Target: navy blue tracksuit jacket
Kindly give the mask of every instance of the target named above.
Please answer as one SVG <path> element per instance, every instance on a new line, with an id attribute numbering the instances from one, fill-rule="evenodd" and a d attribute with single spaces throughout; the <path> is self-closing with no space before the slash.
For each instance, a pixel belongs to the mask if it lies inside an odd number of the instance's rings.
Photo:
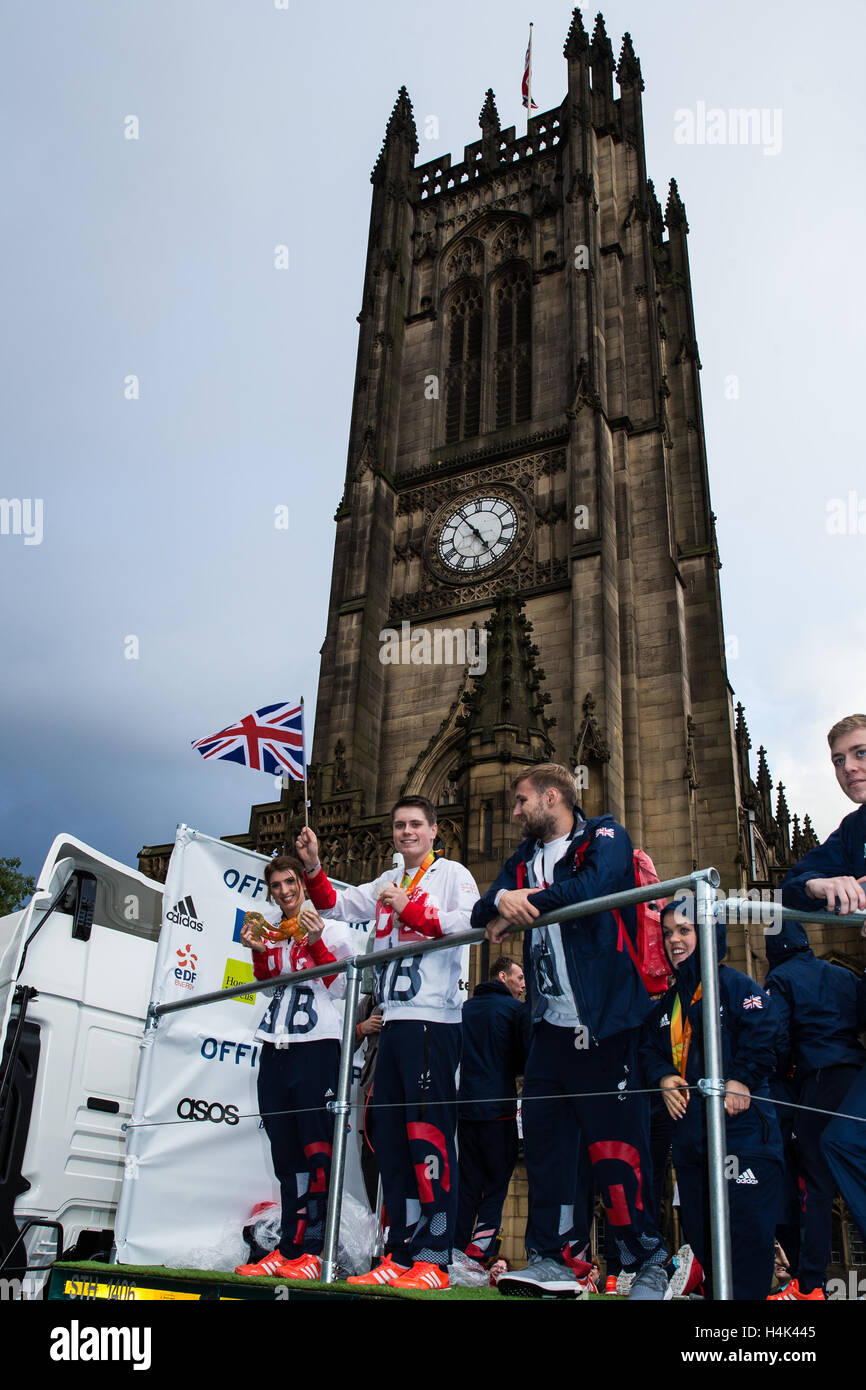
<path id="1" fill-rule="evenodd" d="M 769 970 L 764 987 L 772 994 L 775 1014 L 780 1024 L 780 1056 L 793 1065 L 798 1081 L 821 1070 L 842 1065 L 861 1066 L 866 1058 L 859 1036 L 866 1026 L 866 981 L 846 968 L 815 957 L 804 929 L 800 923 L 784 922 L 781 932 L 765 936 Z M 813 909 L 819 904 L 811 899 Z"/>
<path id="2" fill-rule="evenodd" d="M 866 1239 L 866 1068 L 860 1066 L 849 1089 L 834 1100 L 841 1114 L 829 1122 L 820 1137 L 820 1149 L 864 1239 Z M 866 874 L 866 805 L 862 805 L 846 817 L 824 843 L 812 850 L 788 872 L 781 885 L 782 904 L 804 911 L 817 910 L 823 905 L 805 893 L 805 883 L 812 878 L 842 876 L 861 878 Z"/>
<path id="3" fill-rule="evenodd" d="M 603 912 L 562 924 L 562 942 L 569 978 L 580 1016 L 594 1043 L 638 1026 L 649 1012 L 650 1000 L 623 940 L 621 928 L 612 912 Z M 552 885 L 533 894 L 532 903 L 542 914 L 563 906 L 635 888 L 633 847 L 626 830 L 608 814 L 585 821 L 576 811 L 568 849 L 555 867 Z M 496 915 L 495 898 L 500 890 L 528 887 L 527 862 L 534 859 L 541 842 L 527 837 L 508 860 L 493 884 L 475 905 L 471 918 L 471 927 L 482 928 Z M 544 1015 L 545 997 L 538 991 L 532 957 L 532 931 L 524 932 L 524 970 L 533 1025 L 538 1023 Z M 621 920 L 636 950 L 637 919 L 635 906 L 621 909 Z"/>
<path id="4" fill-rule="evenodd" d="M 517 1107 L 516 1076 L 522 1075 L 529 1044 L 529 1011 L 525 1003 L 513 997 L 507 987 L 499 980 L 488 980 L 479 984 L 462 1009 L 463 1036 L 458 1113 L 462 1120 L 485 1121 L 516 1116 Z"/>
<path id="5" fill-rule="evenodd" d="M 459 1187 L 455 1244 L 475 1258 L 484 1261 L 494 1252 L 505 1200 L 518 1153 L 516 1076 L 523 1074 L 529 1043 L 529 1011 L 527 1005 L 514 997 L 502 982 L 496 979 L 480 983 L 462 1009 L 463 1039 L 458 1115 Z"/>
<path id="6" fill-rule="evenodd" d="M 800 923 L 785 922 L 780 933 L 766 936 L 769 973 L 765 982 L 782 1030 L 780 1052 L 785 1070 L 793 1069 L 794 1102 L 803 1108 L 793 1110 L 794 1149 L 803 1198 L 797 1273 L 801 1292 L 808 1293 L 823 1284 L 830 1253 L 835 1181 L 821 1150 L 821 1138 L 831 1116 L 820 1112 L 838 1109 L 866 1060 L 859 1036 L 866 1023 L 866 983 L 849 970 L 813 956 L 805 930 Z"/>
<path id="7" fill-rule="evenodd" d="M 783 904 L 804 911 L 818 911 L 823 905 L 820 901 L 810 898 L 805 891 L 805 884 L 809 879 L 842 876 L 863 877 L 866 873 L 866 805 L 862 805 L 847 816 L 825 842 L 812 850 L 790 870 L 780 884 Z"/>

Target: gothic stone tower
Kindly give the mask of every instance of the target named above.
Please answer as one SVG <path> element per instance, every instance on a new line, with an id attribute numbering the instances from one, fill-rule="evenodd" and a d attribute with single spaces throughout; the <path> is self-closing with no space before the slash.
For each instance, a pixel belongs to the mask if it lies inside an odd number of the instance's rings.
<path id="1" fill-rule="evenodd" d="M 465 862 L 485 889 L 514 845 L 509 780 L 523 765 L 551 758 L 577 768 L 586 812 L 611 811 L 652 856 L 662 877 L 714 863 L 727 893 L 751 884 L 769 889 L 815 836 L 790 818 L 781 787 L 775 816 L 763 749 L 753 783 L 743 709 L 735 725 L 726 670 L 714 522 L 710 504 L 684 206 L 672 180 L 664 213 L 645 171 L 641 68 L 627 33 L 617 63 L 600 15 L 590 40 L 576 9 L 565 43 L 567 94 L 559 107 L 531 119 L 527 136 L 501 127 L 492 91 L 480 114 L 481 135 L 454 165 L 448 155 L 416 167 L 417 135 L 408 93 L 400 90 L 375 168 L 347 473 L 340 505 L 311 764 L 312 817 L 328 870 L 352 882 L 368 880 L 390 862 L 389 808 L 400 794 L 423 793 L 437 803 L 444 849 Z M 277 802 L 252 807 L 249 832 L 227 838 L 266 853 L 291 842 L 303 819 L 300 786 L 292 783 Z M 759 927 L 729 931 L 729 958 L 749 969 L 763 953 Z M 142 870 L 162 878 L 172 846 L 144 847 Z"/>
<path id="2" fill-rule="evenodd" d="M 579 769 L 585 811 L 610 810 L 652 856 L 662 878 L 714 863 L 728 893 L 751 883 L 768 888 L 815 838 L 808 824 L 793 829 L 781 786 L 775 816 L 763 748 L 754 783 L 743 709 L 735 724 L 726 672 L 716 541 L 710 504 L 684 206 L 672 180 L 664 213 L 645 171 L 641 67 L 626 34 L 617 64 L 600 15 L 590 40 L 576 9 L 565 45 L 568 90 L 561 106 L 532 118 L 527 136 L 501 127 L 492 91 L 480 114 L 481 139 L 466 146 L 460 163 L 446 156 L 416 167 L 418 141 L 409 95 L 401 88 L 375 168 L 347 473 L 340 505 L 310 773 L 313 823 L 327 870 L 353 883 L 369 880 L 390 863 L 389 808 L 401 793 L 422 793 L 436 802 L 442 842 L 487 887 L 514 846 L 509 781 L 523 765 L 553 759 Z M 293 782 L 276 802 L 252 807 L 249 833 L 226 837 L 266 853 L 291 842 L 303 821 L 301 786 Z M 505 1254 L 517 1258 L 526 1206 L 525 1179 L 516 1177 L 507 1211 Z M 762 952 L 760 927 L 729 930 L 729 960 L 742 967 Z M 143 848 L 141 869 L 163 878 L 171 845 Z"/>
<path id="3" fill-rule="evenodd" d="M 640 65 L 627 34 L 617 64 L 600 15 L 590 41 L 576 9 L 566 41 L 567 95 L 559 107 L 532 118 L 525 137 L 501 127 L 492 91 L 480 114 L 481 135 L 454 165 L 449 155 L 416 167 L 418 144 L 410 99 L 401 88 L 375 168 L 348 467 L 341 501 L 316 718 L 317 813 L 334 870 L 377 869 L 387 838 L 386 809 L 403 792 L 428 794 L 441 808 L 447 841 L 486 886 L 511 846 L 509 780 L 522 765 L 551 758 L 579 768 L 586 810 L 609 809 L 653 856 L 662 876 L 714 862 L 728 891 L 740 883 L 737 769 L 701 408 L 684 205 L 672 180 L 664 214 L 645 170 Z M 480 628 L 486 632 L 486 668 L 451 658 L 477 649 Z M 403 661 L 384 661 L 396 642 L 401 637 Z"/>

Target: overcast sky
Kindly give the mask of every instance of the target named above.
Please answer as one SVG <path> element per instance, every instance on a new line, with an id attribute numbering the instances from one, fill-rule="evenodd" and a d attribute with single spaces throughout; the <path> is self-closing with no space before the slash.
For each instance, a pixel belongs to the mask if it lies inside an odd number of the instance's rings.
<path id="1" fill-rule="evenodd" d="M 117 0 L 12 4 L 2 4 L 3 227 L 2 497 L 42 503 L 41 538 L 0 534 L 4 728 L 0 777 L 0 855 L 19 855 L 35 874 L 56 832 L 67 831 L 131 865 L 141 844 L 170 840 L 180 820 L 213 835 L 246 831 L 250 805 L 276 795 L 268 776 L 197 758 L 189 743 L 262 704 L 305 695 L 312 719 L 327 608 L 336 506 L 342 493 L 371 191 L 369 177 L 399 85 L 407 84 L 421 136 L 420 163 L 475 140 L 485 89 L 493 86 L 503 124 L 524 127 L 519 88 L 529 20 L 534 20 L 534 97 L 543 112 L 565 96 L 568 4 L 475 3 L 302 5 L 296 0 Z M 616 0 L 603 11 L 616 53 L 628 28 L 643 68 L 647 166 L 662 200 L 673 175 L 686 205 L 712 494 L 718 525 L 730 679 L 793 811 L 810 811 L 823 838 L 849 809 L 830 772 L 824 732 L 838 716 L 866 708 L 866 477 L 863 464 L 864 132 L 861 82 L 845 56 L 862 52 L 866 11 L 861 2 L 823 4 Z M 751 145 L 698 143 L 705 112 L 743 107 L 765 111 L 765 137 Z M 274 528 L 274 507 L 289 505 L 289 529 Z M 289 247 L 289 269 L 274 268 L 277 245 Z M 126 399 L 125 380 L 135 375 L 140 398 Z"/>

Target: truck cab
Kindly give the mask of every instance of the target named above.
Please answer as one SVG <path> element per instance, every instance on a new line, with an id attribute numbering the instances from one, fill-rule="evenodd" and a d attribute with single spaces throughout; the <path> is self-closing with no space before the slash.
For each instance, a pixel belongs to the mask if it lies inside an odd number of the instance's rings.
<path id="1" fill-rule="evenodd" d="M 124 1169 L 124 1127 L 132 1111 L 141 1038 L 149 999 L 162 913 L 162 885 L 65 834 L 55 838 L 27 907 L 0 920 L 0 1276 L 31 1297 L 43 1283 L 38 1271 L 62 1255 L 71 1258 L 108 1257 Z"/>

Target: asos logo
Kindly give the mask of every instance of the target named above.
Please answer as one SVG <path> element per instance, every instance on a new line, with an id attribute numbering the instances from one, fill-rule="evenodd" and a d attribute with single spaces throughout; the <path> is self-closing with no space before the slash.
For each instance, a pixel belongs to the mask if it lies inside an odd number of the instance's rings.
<path id="1" fill-rule="evenodd" d="M 237 1106 L 230 1104 L 226 1105 L 188 1098 L 184 1098 L 178 1103 L 176 1112 L 180 1119 L 202 1121 L 208 1120 L 214 1123 L 224 1122 L 231 1126 L 238 1125 L 239 1117 Z"/>

